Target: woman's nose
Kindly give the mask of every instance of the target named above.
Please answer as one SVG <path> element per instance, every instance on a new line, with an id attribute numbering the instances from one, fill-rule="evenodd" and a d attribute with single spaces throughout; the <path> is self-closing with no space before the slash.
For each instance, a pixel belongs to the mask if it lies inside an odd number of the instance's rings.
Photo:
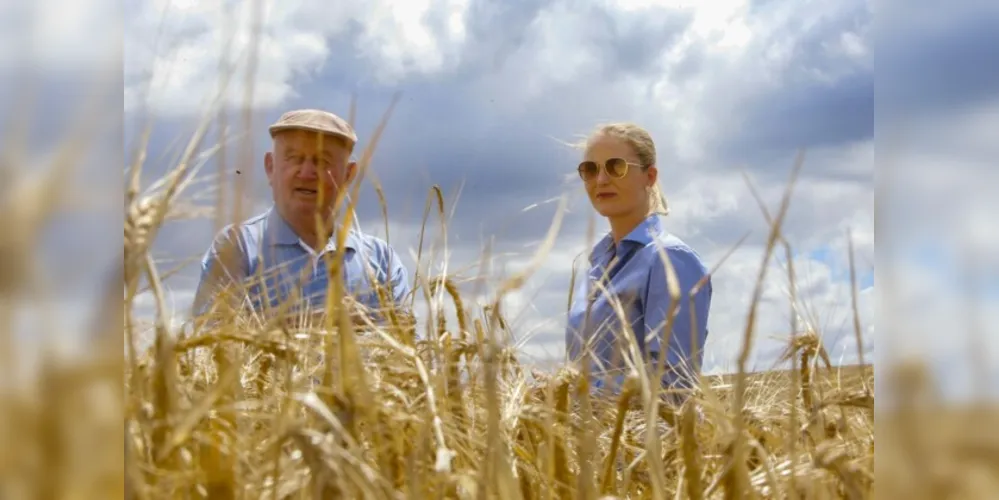
<path id="1" fill-rule="evenodd" d="M 609 183 L 611 179 L 607 172 L 605 168 L 600 168 L 597 172 L 595 179 L 596 183 L 602 185 Z"/>

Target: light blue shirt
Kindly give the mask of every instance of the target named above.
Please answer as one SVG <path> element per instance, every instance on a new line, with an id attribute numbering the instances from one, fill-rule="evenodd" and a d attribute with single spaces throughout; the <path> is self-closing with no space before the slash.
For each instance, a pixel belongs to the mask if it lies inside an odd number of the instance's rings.
<path id="1" fill-rule="evenodd" d="M 705 280 L 690 306 L 691 289 L 709 272 L 697 253 L 678 238 L 663 229 L 663 216 L 656 214 L 648 218 L 615 245 L 610 233 L 595 244 L 588 256 L 587 272 L 578 274 L 568 317 L 565 340 L 569 361 L 579 361 L 584 344 L 591 350 L 593 382 L 599 387 L 605 376 L 619 384 L 627 370 L 624 338 L 617 338 L 624 332 L 612 296 L 617 298 L 636 338 L 638 346 L 646 355 L 647 368 L 653 373 L 665 349 L 665 371 L 662 381 L 664 388 L 686 389 L 693 386 L 696 376 L 695 369 L 700 367 L 707 335 L 707 324 L 712 292 L 710 279 Z M 674 269 L 680 289 L 680 301 L 676 310 L 671 334 L 664 333 L 671 300 L 667 287 L 666 266 L 661 257 L 660 248 L 668 257 Z M 691 333 L 691 306 L 695 314 L 693 340 Z M 612 268 L 607 269 L 615 255 L 619 258 Z"/>
<path id="2" fill-rule="evenodd" d="M 200 315 L 210 303 L 212 294 L 206 280 L 215 266 L 220 265 L 219 252 L 223 244 L 233 244 L 240 257 L 233 268 L 223 272 L 223 279 L 244 284 L 249 305 L 258 311 L 263 311 L 265 303 L 274 308 L 297 296 L 298 300 L 288 308 L 292 311 L 303 309 L 313 311 L 325 309 L 328 274 L 325 253 L 336 253 L 336 234 L 332 235 L 326 246 L 317 252 L 304 243 L 273 207 L 265 212 L 243 222 L 236 229 L 230 224 L 220 232 L 202 259 L 202 268 L 193 312 Z M 377 292 L 371 285 L 369 274 L 376 279 L 380 286 L 388 288 L 388 294 L 399 307 L 410 292 L 407 272 L 399 256 L 384 240 L 362 233 L 354 226 L 346 236 L 342 273 L 346 292 L 363 306 L 376 311 L 381 308 Z"/>

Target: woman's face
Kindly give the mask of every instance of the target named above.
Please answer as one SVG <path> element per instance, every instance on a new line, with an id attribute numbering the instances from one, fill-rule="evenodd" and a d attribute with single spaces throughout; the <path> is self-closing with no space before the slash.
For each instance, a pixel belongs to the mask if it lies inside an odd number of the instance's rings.
<path id="1" fill-rule="evenodd" d="M 605 135 L 601 135 L 592 140 L 585 152 L 580 168 L 580 174 L 590 201 L 596 211 L 605 217 L 612 218 L 633 216 L 639 212 L 643 215 L 648 209 L 648 187 L 654 183 L 656 174 L 655 166 L 642 171 L 639 159 L 630 145 L 626 141 Z"/>

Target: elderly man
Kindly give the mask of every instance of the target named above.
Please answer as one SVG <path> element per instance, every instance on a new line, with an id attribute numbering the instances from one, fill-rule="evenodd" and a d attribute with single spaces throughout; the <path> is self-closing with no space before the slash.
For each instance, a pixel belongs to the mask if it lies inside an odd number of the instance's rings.
<path id="1" fill-rule="evenodd" d="M 337 197 L 345 194 L 359 167 L 351 158 L 358 139 L 352 127 L 338 115 L 321 110 L 307 109 L 287 112 L 269 128 L 273 149 L 264 156 L 264 167 L 273 196 L 273 206 L 266 211 L 237 225 L 229 225 L 218 234 L 203 258 L 201 277 L 194 301 L 194 314 L 201 315 L 216 300 L 222 285 L 236 283 L 244 286 L 235 289 L 237 301 L 261 311 L 294 299 L 292 310 L 315 312 L 325 307 L 328 284 L 327 254 L 336 256 L 338 224 L 345 223 L 334 212 Z M 368 309 L 383 309 L 376 287 L 382 288 L 387 296 L 399 306 L 410 292 L 406 270 L 396 252 L 383 240 L 360 232 L 352 226 L 345 238 L 341 266 L 345 293 Z"/>

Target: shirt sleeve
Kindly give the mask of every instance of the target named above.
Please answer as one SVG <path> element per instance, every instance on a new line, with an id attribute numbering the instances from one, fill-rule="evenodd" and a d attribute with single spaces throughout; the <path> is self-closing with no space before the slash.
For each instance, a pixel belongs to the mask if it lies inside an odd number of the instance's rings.
<path id="1" fill-rule="evenodd" d="M 393 248 L 388 248 L 389 259 L 387 263 L 390 289 L 394 301 L 397 307 L 403 306 L 404 302 L 411 292 L 411 288 L 409 282 L 409 274 L 398 253 Z"/>
<path id="2" fill-rule="evenodd" d="M 644 324 L 647 352 L 652 363 L 651 370 L 658 369 L 659 357 L 665 355 L 665 370 L 663 382 L 664 387 L 690 387 L 696 378 L 693 371 L 700 368 L 707 335 L 707 325 L 712 291 L 710 278 L 705 281 L 691 302 L 690 295 L 693 288 L 708 272 L 695 254 L 687 249 L 663 249 L 676 274 L 680 293 L 680 299 L 676 309 L 671 332 L 665 332 L 672 299 L 667 285 L 666 266 L 660 252 L 651 268 L 644 303 Z"/>
<path id="3" fill-rule="evenodd" d="M 247 264 L 245 260 L 245 251 L 238 236 L 237 230 L 231 227 L 227 227 L 217 235 L 212 244 L 202 257 L 200 275 L 192 307 L 193 316 L 199 316 L 207 312 L 214 301 L 219 288 L 231 284 L 240 282 L 247 277 Z"/>

